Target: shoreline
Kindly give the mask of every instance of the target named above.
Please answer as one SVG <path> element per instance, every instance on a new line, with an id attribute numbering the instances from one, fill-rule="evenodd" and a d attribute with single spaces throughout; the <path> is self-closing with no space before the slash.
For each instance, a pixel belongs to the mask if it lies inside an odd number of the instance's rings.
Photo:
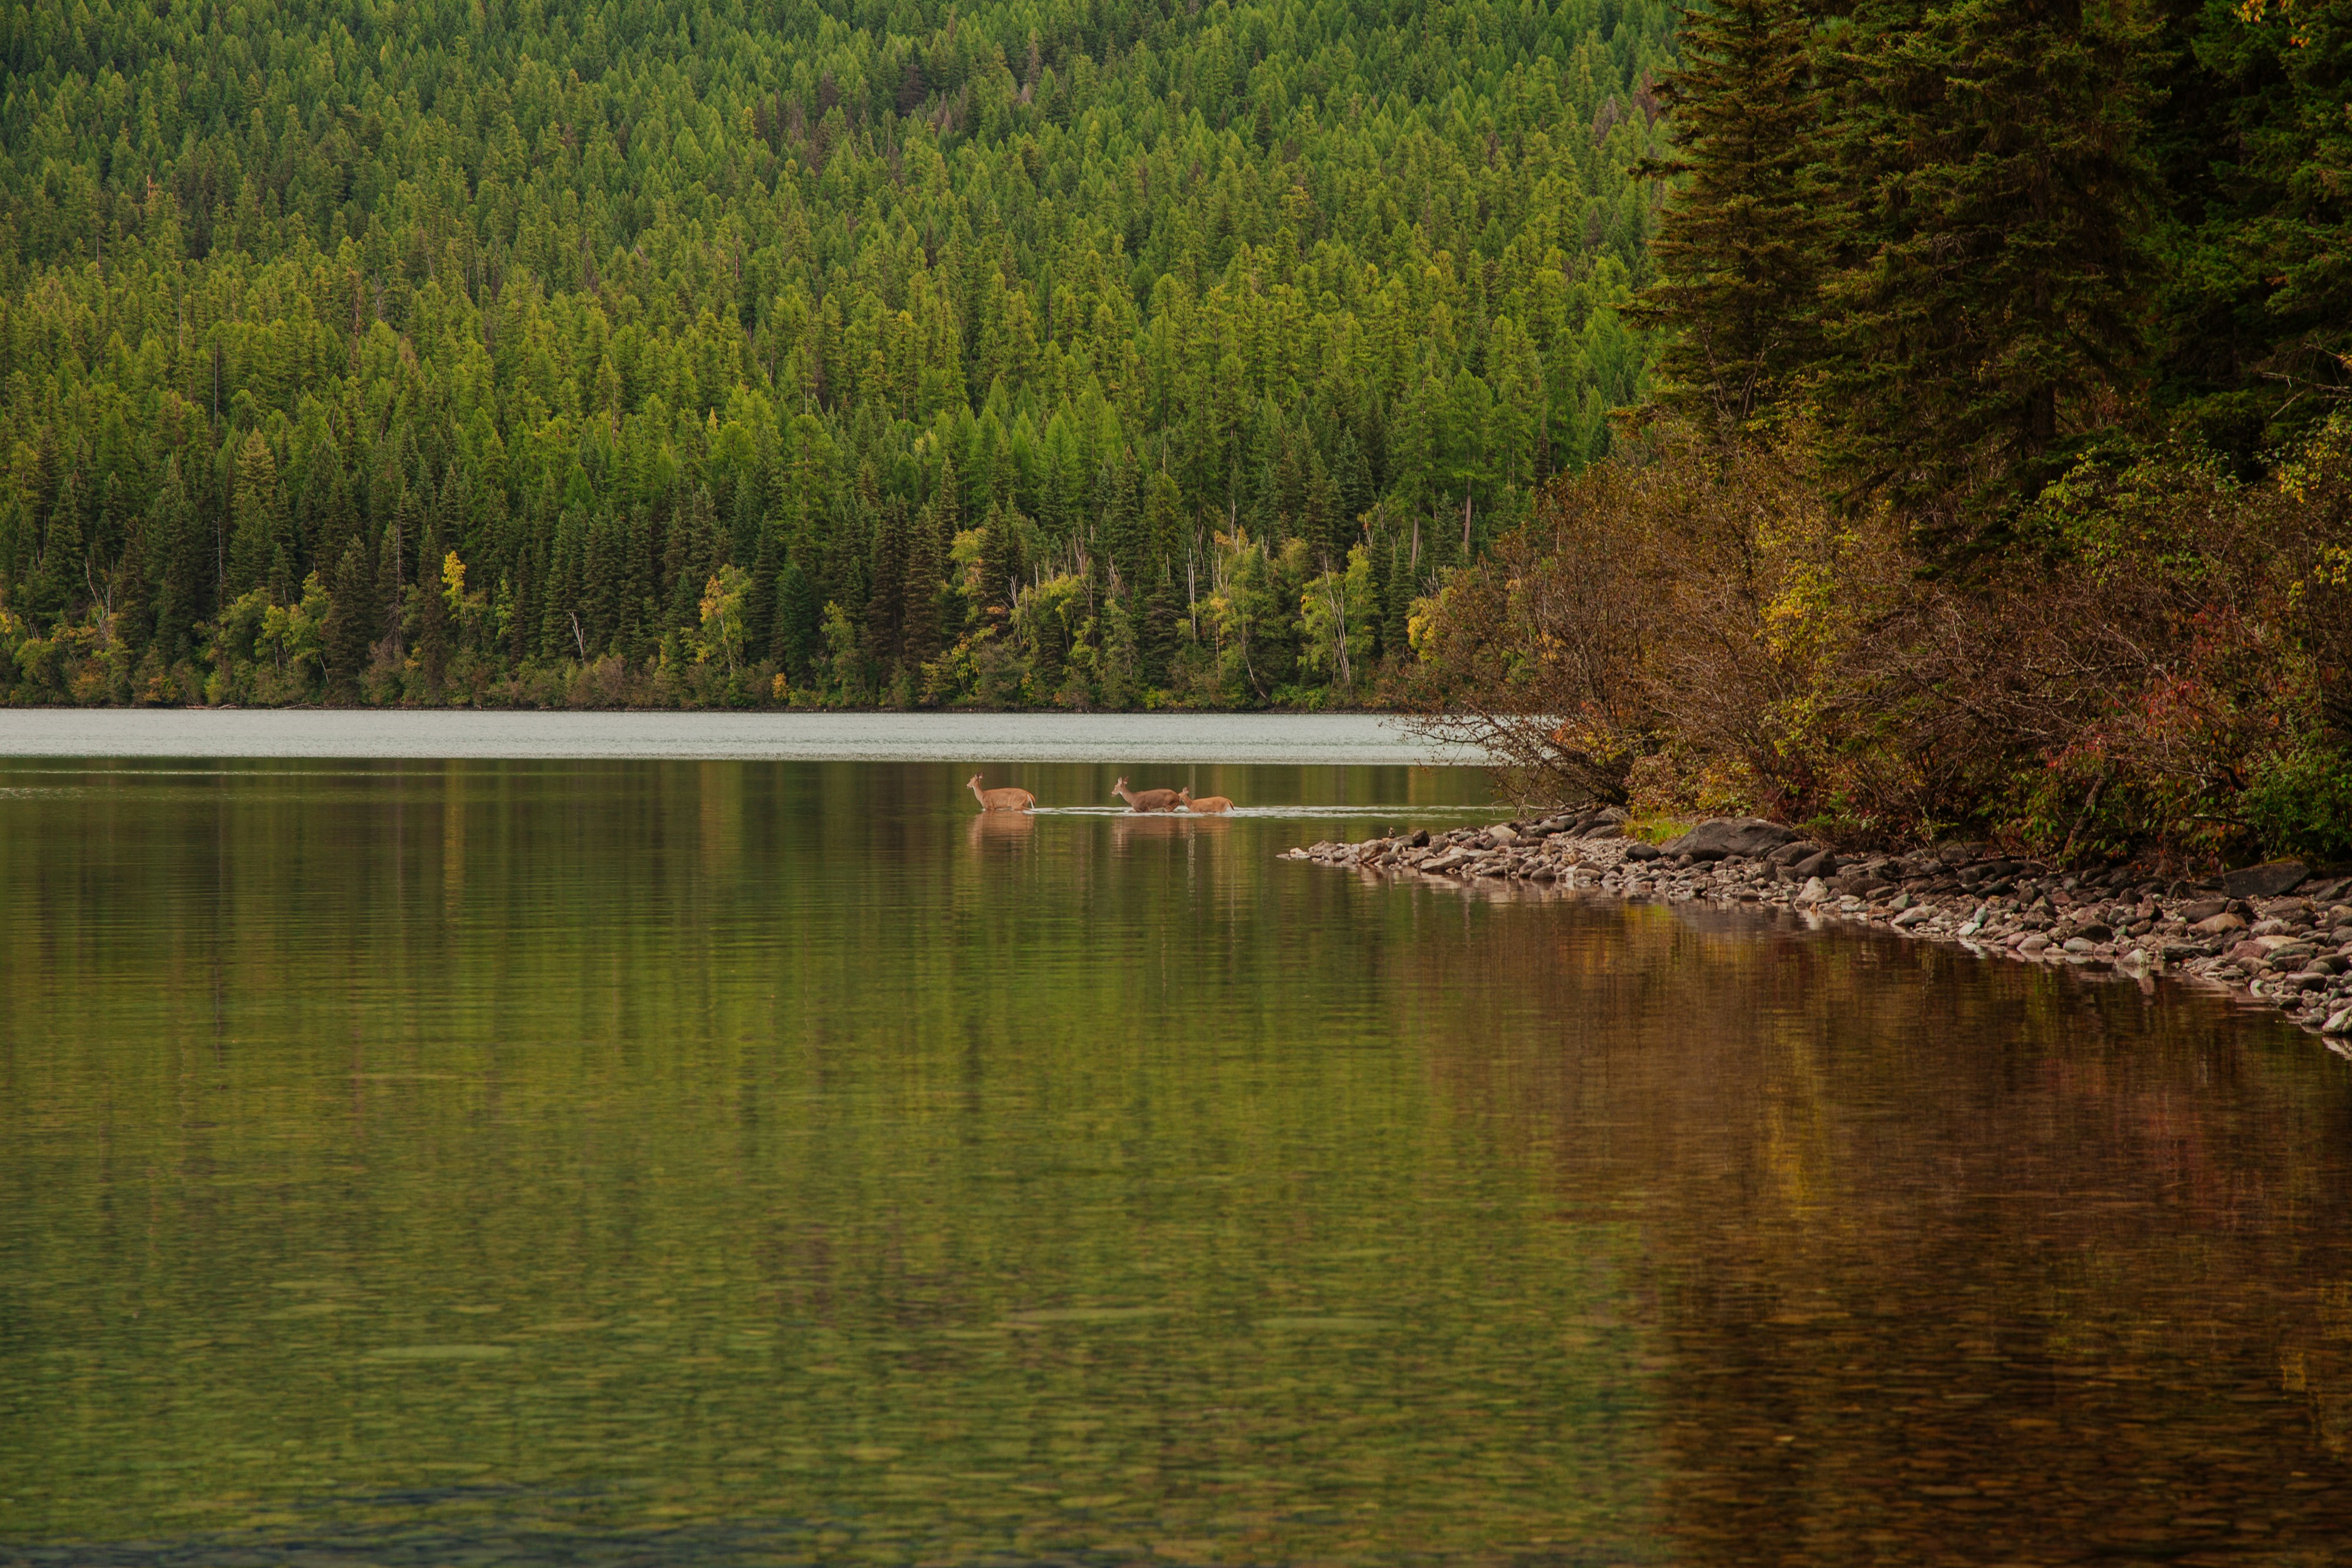
<path id="1" fill-rule="evenodd" d="M 1980 844 L 1945 845 L 1902 854 L 1843 855 L 1786 827 L 1750 819 L 1712 819 L 1663 846 L 1622 836 L 1624 813 L 1612 809 L 1293 848 L 1276 857 L 1469 886 L 1486 879 L 1638 898 L 1781 911 L 1912 938 L 1953 942 L 1979 956 L 2112 971 L 2133 979 L 2168 975 L 2200 981 L 2270 1008 L 2352 1058 L 2352 879 L 2312 874 L 2297 862 L 2273 862 L 2197 883 L 2147 879 L 2128 867 L 2073 874 Z"/>
<path id="2" fill-rule="evenodd" d="M 239 758 L 457 760 L 670 760 L 930 761 L 1016 764 L 1362 766 L 1475 767 L 1480 758 L 1413 738 L 1391 716 L 1373 714 L 793 713 L 244 708 L 9 709 L 0 722 L 0 758 Z"/>

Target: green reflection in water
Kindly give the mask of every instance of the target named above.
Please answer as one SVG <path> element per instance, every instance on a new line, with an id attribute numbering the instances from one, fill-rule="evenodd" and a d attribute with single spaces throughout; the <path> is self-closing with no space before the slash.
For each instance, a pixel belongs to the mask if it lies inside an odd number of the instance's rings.
<path id="1" fill-rule="evenodd" d="M 1553 1536 L 1639 1543 L 1651 1469 L 1622 1222 L 1560 1222 L 1536 1172 L 1448 1107 L 1377 977 L 1383 943 L 1337 917 L 1347 890 L 1271 863 L 1275 846 L 1335 831 L 1316 822 L 974 818 L 953 768 L 743 765 L 116 769 L 11 803 L 0 1229 L 12 1364 L 0 1537 L 161 1540 L 210 1531 L 466 1530 L 469 1516 L 593 1534 L 691 1521 L 785 1520 L 806 1548 L 916 1557 L 1149 1549 L 1214 1559 L 1378 1550 L 1448 1556 Z M 1255 803 L 1475 799 L 1475 780 L 1402 770 L 1202 769 L 1203 782 Z M 1022 779 L 1055 802 L 1107 800 L 1108 774 L 1033 768 Z"/>
<path id="2" fill-rule="evenodd" d="M 734 764 L 68 765 L 0 763 L 0 1554 L 27 1563 L 1014 1562 L 2329 1563 L 2352 1535 L 2352 1120 L 2346 1065 L 2302 1036 L 2203 999 L 1748 917 L 1381 883 L 1272 859 L 1277 847 L 1459 810 L 1479 785 L 1448 771 L 1202 768 L 1152 776 L 1263 808 L 1346 806 L 1347 818 L 977 817 L 956 767 Z M 992 768 L 1059 808 L 1107 803 L 1115 768 Z"/>

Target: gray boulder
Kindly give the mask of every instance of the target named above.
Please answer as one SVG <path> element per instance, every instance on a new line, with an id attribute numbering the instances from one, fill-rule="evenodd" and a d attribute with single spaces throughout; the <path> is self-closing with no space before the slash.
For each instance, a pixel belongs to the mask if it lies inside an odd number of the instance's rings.
<path id="1" fill-rule="evenodd" d="M 2233 898 L 2280 897 L 2301 884 L 2310 874 L 2305 862 L 2294 860 L 2283 860 L 2244 868 L 2226 873 L 2221 880 L 2223 892 Z"/>
<path id="2" fill-rule="evenodd" d="M 1765 855 L 1802 837 L 1796 830 L 1759 819 L 1715 819 L 1702 822 L 1662 848 L 1667 854 L 1689 854 L 1696 861 L 1716 861 L 1735 855 L 1751 857 Z"/>

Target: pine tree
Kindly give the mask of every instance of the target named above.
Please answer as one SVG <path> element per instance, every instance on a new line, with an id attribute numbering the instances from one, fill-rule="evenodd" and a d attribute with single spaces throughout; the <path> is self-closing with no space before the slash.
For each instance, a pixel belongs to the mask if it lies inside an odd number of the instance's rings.
<path id="1" fill-rule="evenodd" d="M 83 575 L 87 567 L 83 510 L 83 487 L 79 469 L 68 468 L 59 484 L 47 517 L 37 566 L 25 599 L 25 608 L 36 617 L 64 619 L 73 604 L 89 596 Z"/>
<path id="2" fill-rule="evenodd" d="M 786 554 L 782 568 L 773 574 L 774 608 L 771 655 L 779 667 L 796 679 L 804 676 L 819 645 L 824 611 L 815 585 L 795 555 Z"/>
<path id="3" fill-rule="evenodd" d="M 898 664 L 903 654 L 903 625 L 906 612 L 908 551 L 908 525 L 903 500 L 894 497 L 880 504 L 880 515 L 874 537 L 866 628 L 867 658 L 886 671 Z"/>
<path id="4" fill-rule="evenodd" d="M 1100 533 L 1100 550 L 1129 591 L 1141 580 L 1146 549 L 1144 534 L 1134 494 L 1133 472 L 1128 464 L 1119 458 L 1105 462 L 1097 471 L 1095 501 Z"/>
<path id="5" fill-rule="evenodd" d="M 162 657 L 168 662 L 186 656 L 191 628 L 205 612 L 201 591 L 205 579 L 202 534 L 183 478 L 179 457 L 175 455 L 167 462 L 164 476 L 149 516 L 146 532 L 152 542 L 149 557 L 155 586 L 153 639 Z"/>
<path id="6" fill-rule="evenodd" d="M 280 548 L 283 509 L 273 454 L 259 431 L 250 432 L 237 452 L 234 494 L 235 518 L 228 556 L 228 592 L 233 599 L 258 587 L 268 586 Z M 290 573 L 290 559 L 279 570 Z"/>
<path id="7" fill-rule="evenodd" d="M 669 585 L 669 624 L 682 628 L 695 627 L 700 622 L 698 605 L 707 581 L 720 563 L 715 507 L 708 486 L 697 484 L 682 513 L 674 520 L 665 547 L 664 575 Z"/>
<path id="8" fill-rule="evenodd" d="M 397 496 L 378 554 L 377 588 L 384 601 L 384 633 L 395 661 L 404 655 L 407 607 L 407 552 L 416 538 L 417 509 L 413 493 L 404 486 Z"/>
<path id="9" fill-rule="evenodd" d="M 1165 687 L 1170 681 L 1177 641 L 1177 626 L 1181 615 L 1180 598 L 1167 571 L 1154 570 L 1144 603 L 1139 651 L 1139 673 L 1145 685 Z"/>
<path id="10" fill-rule="evenodd" d="M 1307 540 L 1322 570 L 1342 570 L 1356 530 L 1339 497 L 1339 492 L 1318 455 L 1311 455 L 1298 530 L 1301 538 Z"/>
<path id="11" fill-rule="evenodd" d="M 947 553 L 937 506 L 928 506 L 911 521 L 905 573 L 902 654 L 910 670 L 938 656 L 943 641 L 940 602 L 947 567 Z"/>
<path id="12" fill-rule="evenodd" d="M 982 524 L 979 566 L 981 609 L 991 624 L 1003 628 L 1007 622 L 1024 566 L 1016 516 L 1000 504 L 992 504 Z"/>
<path id="13" fill-rule="evenodd" d="M 374 640 L 373 612 L 377 600 L 369 554 L 362 541 L 355 537 L 347 542 L 331 580 L 329 611 L 322 632 L 328 675 L 332 685 L 348 688 L 366 667 Z"/>
<path id="14" fill-rule="evenodd" d="M 124 548 L 112 578 L 112 633 L 119 643 L 134 652 L 146 650 L 152 635 L 152 591 L 146 546 L 146 522 L 134 519 L 129 526 Z"/>
<path id="15" fill-rule="evenodd" d="M 1636 314 L 1670 329 L 1659 359 L 1658 402 L 1734 430 L 1790 392 L 1795 377 L 1819 358 L 1820 281 L 1832 259 L 1832 214 L 1818 175 L 1822 95 L 1814 83 L 1811 27 L 1795 0 L 1719 0 L 1685 13 L 1678 67 L 1664 77 L 1660 94 L 1673 109 L 1673 155 L 1647 171 L 1675 182 L 1652 248 L 1662 278 L 1642 295 Z"/>
<path id="16" fill-rule="evenodd" d="M 1858 13 L 1835 65 L 1843 111 L 1830 135 L 1838 181 L 1849 193 L 1844 223 L 1857 256 L 1827 286 L 1829 348 L 1822 399 L 1836 456 L 1862 488 L 1880 491 L 1914 508 L 1940 559 L 1962 553 L 2008 497 L 2033 488 L 2069 431 L 2093 417 L 2097 400 L 2133 385 L 2143 350 L 2141 321 L 2147 295 L 2149 172 L 2137 142 L 2144 96 L 2136 75 L 2147 28 L 2135 14 L 2064 0 L 1978 0 L 1923 15 L 1919 0 L 1878 0 Z"/>

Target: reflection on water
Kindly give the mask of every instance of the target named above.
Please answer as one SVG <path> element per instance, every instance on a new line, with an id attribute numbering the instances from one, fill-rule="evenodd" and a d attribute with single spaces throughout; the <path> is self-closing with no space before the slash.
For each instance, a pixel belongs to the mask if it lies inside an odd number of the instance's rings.
<path id="1" fill-rule="evenodd" d="M 0 799 L 0 1561 L 101 1563 L 1459 1561 L 1725 1563 L 2331 1562 L 2352 1531 L 2352 1256 L 2347 1247 L 2347 1068 L 2300 1035 L 2220 1004 L 1744 916 L 1391 885 L 1273 859 L 1277 848 L 1372 823 L 973 812 L 955 765 L 473 764 L 97 771 L 66 793 Z M 1408 821 L 1475 800 L 1475 778 L 1431 771 L 1203 768 L 1192 786 L 1261 807 L 1328 803 Z M 1070 806 L 1099 800 L 1115 770 L 1033 767 L 1006 779 Z"/>

